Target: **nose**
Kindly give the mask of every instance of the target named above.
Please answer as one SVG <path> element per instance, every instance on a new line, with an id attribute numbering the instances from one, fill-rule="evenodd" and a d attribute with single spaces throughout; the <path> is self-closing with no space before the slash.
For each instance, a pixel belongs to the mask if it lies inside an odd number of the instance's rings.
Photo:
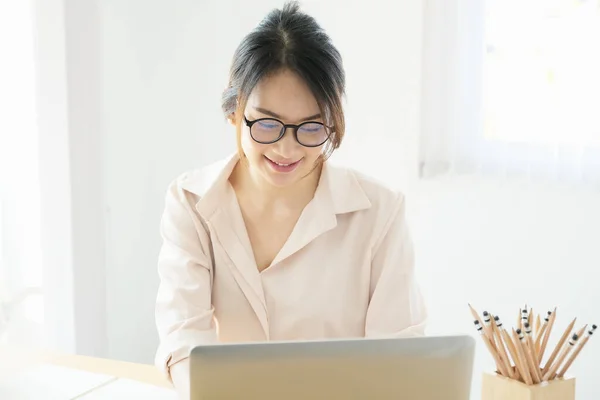
<path id="1" fill-rule="evenodd" d="M 301 146 L 296 140 L 294 135 L 293 128 L 287 127 L 285 132 L 282 138 L 274 144 L 275 146 L 275 151 L 281 156 L 285 158 L 291 158 L 297 150 Z"/>

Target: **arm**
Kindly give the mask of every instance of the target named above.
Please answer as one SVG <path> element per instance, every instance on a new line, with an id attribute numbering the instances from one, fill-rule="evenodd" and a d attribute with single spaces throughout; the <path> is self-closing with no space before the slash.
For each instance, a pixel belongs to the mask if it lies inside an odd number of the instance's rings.
<path id="1" fill-rule="evenodd" d="M 158 271 L 160 280 L 155 309 L 157 327 L 160 341 L 155 360 L 156 365 L 171 378 L 181 396 L 189 390 L 188 364 L 187 359 L 193 347 L 199 344 L 216 341 L 216 331 L 213 319 L 213 309 L 211 301 L 211 261 L 208 248 L 210 244 L 208 235 L 193 209 L 193 200 L 187 200 L 189 195 L 175 182 L 170 186 L 166 196 L 165 207 L 161 222 L 161 234 L 163 241 L 158 260 Z"/>
<path id="2" fill-rule="evenodd" d="M 380 237 L 375 243 L 372 260 L 371 275 L 370 301 L 366 316 L 365 337 L 372 337 L 393 336 L 397 337 L 412 336 L 423 336 L 427 317 L 426 305 L 415 277 L 413 246 L 406 222 L 404 197 L 400 196 L 394 203 L 394 207 Z"/>
<path id="3" fill-rule="evenodd" d="M 189 358 L 186 358 L 174 364 L 170 368 L 170 374 L 173 384 L 176 389 L 179 399 L 186 400 L 190 399 L 190 391 L 189 362 Z"/>

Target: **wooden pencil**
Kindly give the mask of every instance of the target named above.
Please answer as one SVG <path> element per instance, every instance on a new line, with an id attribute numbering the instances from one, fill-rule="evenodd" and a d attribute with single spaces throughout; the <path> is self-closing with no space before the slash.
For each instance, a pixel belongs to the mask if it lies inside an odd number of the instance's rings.
<path id="1" fill-rule="evenodd" d="M 522 378 L 516 365 L 515 363 L 515 366 L 511 368 L 513 368 L 513 373 L 515 377 L 514 379 L 516 380 L 524 383 L 524 379 Z"/>
<path id="2" fill-rule="evenodd" d="M 483 315 L 484 329 L 487 334 L 488 338 L 489 338 L 491 343 L 496 350 L 496 345 L 492 328 L 491 319 L 491 315 L 487 312 L 489 311 L 483 311 Z"/>
<path id="3" fill-rule="evenodd" d="M 478 321 L 479 321 L 479 323 L 483 328 L 486 335 L 491 339 L 491 336 L 492 332 L 488 330 L 485 326 L 484 321 L 479 315 L 477 311 L 473 308 L 471 304 L 468 304 L 469 307 L 474 319 Z M 487 313 L 487 311 L 484 311 L 484 313 Z"/>
<path id="4" fill-rule="evenodd" d="M 523 377 L 522 379 L 520 372 L 519 374 L 519 369 L 517 367 L 515 362 L 514 372 L 515 376 L 515 379 L 519 381 L 524 382 Z"/>
<path id="5" fill-rule="evenodd" d="M 529 367 L 532 379 L 535 384 L 540 383 L 542 378 L 539 370 L 539 366 L 536 363 L 530 348 L 527 345 L 525 337 L 522 331 L 518 329 L 516 332 L 520 341 L 522 347 L 525 354 L 525 357 Z M 528 323 L 524 321 L 524 325 L 528 325 Z"/>
<path id="6" fill-rule="evenodd" d="M 513 343 L 515 347 L 518 357 L 518 362 L 520 366 L 521 373 L 527 385 L 532 385 L 533 381 L 526 359 L 524 351 L 519 338 L 515 330 L 513 328 L 512 332 L 513 338 Z"/>
<path id="7" fill-rule="evenodd" d="M 542 375 L 545 376 L 550 368 L 551 368 L 560 350 L 563 346 L 565 342 L 570 335 L 577 318 L 575 318 L 567 327 L 564 332 L 561 338 L 554 349 L 546 363 L 542 371 Z M 549 328 L 546 333 L 550 332 Z M 555 314 L 553 317 L 555 318 Z"/>
<path id="8" fill-rule="evenodd" d="M 585 326 L 578 331 L 573 335 L 574 340 L 575 344 L 570 344 L 571 341 L 567 344 L 563 350 L 563 351 L 570 346 L 571 346 L 568 350 L 567 354 L 571 352 L 574 348 L 572 346 L 578 344 L 579 340 L 583 335 L 587 327 L 587 323 Z M 549 380 L 552 380 L 556 378 L 558 369 L 563 363 L 566 357 L 566 355 L 561 358 L 560 356 L 557 362 L 555 363 L 556 367 L 551 367 L 551 368 L 554 372 L 550 375 Z"/>
<path id="9" fill-rule="evenodd" d="M 524 325 L 525 331 L 525 338 L 527 346 L 532 355 L 533 360 L 536 367 L 539 367 L 540 363 L 540 361 L 536 352 L 534 343 L 532 339 L 531 329 L 531 325 L 529 323 L 525 323 Z M 538 369 L 539 371 L 539 368 L 535 368 Z"/>
<path id="10" fill-rule="evenodd" d="M 497 368 L 500 373 L 506 377 L 509 377 L 508 372 L 505 368 L 495 348 L 491 347 L 491 343 L 485 334 L 484 330 L 479 321 L 475 320 L 474 322 L 475 326 L 487 348 L 496 363 Z"/>
<path id="11" fill-rule="evenodd" d="M 519 355 L 515 346 L 513 342 L 505 329 L 499 329 L 504 340 L 504 342 L 507 346 L 513 361 L 516 367 L 515 375 L 515 379 L 524 379 L 525 373 L 522 363 L 519 362 Z"/>
<path id="12" fill-rule="evenodd" d="M 541 361 L 540 355 L 541 356 L 540 352 L 541 348 L 541 342 L 544 335 L 545 330 L 547 329 L 550 318 L 553 312 L 549 311 L 548 311 L 546 316 L 544 317 L 544 321 L 542 326 L 540 330 L 536 333 L 535 343 L 535 347 L 538 355 L 538 357 Z"/>
<path id="13" fill-rule="evenodd" d="M 534 338 L 540 332 L 541 326 L 541 319 L 539 313 L 536 317 L 534 325 Z"/>
<path id="14" fill-rule="evenodd" d="M 518 318 L 517 320 L 516 327 L 519 329 L 521 329 L 522 313 L 523 312 L 521 308 L 520 307 L 519 312 Z"/>
<path id="15" fill-rule="evenodd" d="M 544 355 L 551 332 L 553 328 L 554 323 L 556 319 L 556 306 L 553 312 L 552 310 L 552 313 L 548 325 L 545 331 L 540 350 L 538 358 L 539 360 L 543 360 Z"/>
<path id="16" fill-rule="evenodd" d="M 468 302 L 468 306 L 475 321 L 478 321 L 479 326 L 483 329 L 483 332 L 487 337 L 490 345 L 494 351 L 495 353 L 497 349 L 496 350 L 495 342 L 493 339 L 493 332 L 490 330 L 486 329 L 486 328 L 484 324 L 484 319 L 481 318 L 478 313 L 473 306 L 469 303 Z M 496 370 L 500 372 L 500 367 L 497 362 L 496 365 Z M 484 311 L 485 314 L 488 311 Z"/>
<path id="17" fill-rule="evenodd" d="M 556 361 L 543 376 L 543 380 L 545 381 L 554 379 L 557 370 L 564 361 L 566 357 L 569 353 L 574 347 L 577 343 L 579 336 L 575 332 L 566 346 L 562 350 L 560 355 Z"/>
<path id="18" fill-rule="evenodd" d="M 477 312 L 472 306 L 469 302 L 468 305 L 468 306 L 472 314 L 474 319 L 479 321 L 480 325 L 481 323 L 482 325 L 483 321 L 480 317 Z"/>
<path id="19" fill-rule="evenodd" d="M 592 325 L 591 329 L 590 329 L 566 362 L 565 364 L 558 373 L 557 378 L 563 378 L 565 374 L 568 370 L 589 340 L 592 335 L 597 328 L 597 325 Z"/>
<path id="20" fill-rule="evenodd" d="M 532 325 L 533 327 L 534 319 L 535 315 L 533 307 L 532 307 L 529 309 L 527 321 L 531 327 Z"/>
<path id="21" fill-rule="evenodd" d="M 583 326 L 580 330 L 576 332 L 579 338 L 582 338 L 588 325 L 587 324 Z"/>
<path id="22" fill-rule="evenodd" d="M 500 332 L 502 326 L 502 322 L 498 316 L 493 316 L 493 320 L 492 325 L 493 331 L 496 337 L 496 341 L 497 347 L 500 351 L 500 356 L 508 373 L 508 376 L 512 379 L 516 379 L 515 376 L 514 371 L 511 365 L 510 359 L 506 351 L 501 333 Z"/>
<path id="23" fill-rule="evenodd" d="M 524 323 L 528 322 L 529 315 L 527 310 L 527 306 L 524 306 L 526 307 L 522 310 L 521 321 L 519 328 L 519 329 L 523 330 Z"/>

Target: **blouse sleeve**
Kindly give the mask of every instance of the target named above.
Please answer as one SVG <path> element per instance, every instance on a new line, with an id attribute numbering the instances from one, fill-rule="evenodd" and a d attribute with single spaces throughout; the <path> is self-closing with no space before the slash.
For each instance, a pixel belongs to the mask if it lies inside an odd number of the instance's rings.
<path id="1" fill-rule="evenodd" d="M 423 336 L 425 332 L 427 313 L 426 307 L 422 293 L 415 276 L 415 267 L 413 245 L 406 222 L 404 197 L 400 195 L 397 200 L 381 236 L 374 246 L 371 271 L 370 303 L 367 311 L 365 333 L 367 337 L 398 337 Z"/>
<path id="2" fill-rule="evenodd" d="M 156 300 L 155 315 L 159 338 L 159 346 L 156 353 L 155 365 L 169 376 L 169 368 L 174 364 L 188 357 L 195 345 L 217 341 L 216 329 L 213 317 L 214 309 L 211 303 L 211 288 L 212 266 L 209 249 L 210 243 L 208 234 L 194 208 L 194 196 L 182 189 L 176 180 L 168 189 L 160 229 L 163 243 L 158 258 L 159 287 Z"/>

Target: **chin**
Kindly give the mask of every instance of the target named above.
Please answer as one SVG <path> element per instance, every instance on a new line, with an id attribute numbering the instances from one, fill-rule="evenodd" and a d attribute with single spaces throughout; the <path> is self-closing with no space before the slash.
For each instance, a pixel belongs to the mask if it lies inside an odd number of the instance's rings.
<path id="1" fill-rule="evenodd" d="M 288 187 L 293 185 L 299 181 L 302 175 L 302 173 L 298 171 L 286 174 L 282 174 L 268 170 L 266 167 L 263 172 L 263 176 L 266 180 L 270 184 L 275 187 L 282 188 Z"/>
<path id="2" fill-rule="evenodd" d="M 255 169 L 266 183 L 274 187 L 281 188 L 289 187 L 294 185 L 301 181 L 306 176 L 310 174 L 317 159 L 307 159 L 305 155 L 292 158 L 292 159 L 299 164 L 291 170 L 284 167 L 278 167 L 272 164 L 271 160 L 272 158 L 265 154 L 261 154 L 260 156 L 257 155 L 253 157 L 251 163 Z"/>

